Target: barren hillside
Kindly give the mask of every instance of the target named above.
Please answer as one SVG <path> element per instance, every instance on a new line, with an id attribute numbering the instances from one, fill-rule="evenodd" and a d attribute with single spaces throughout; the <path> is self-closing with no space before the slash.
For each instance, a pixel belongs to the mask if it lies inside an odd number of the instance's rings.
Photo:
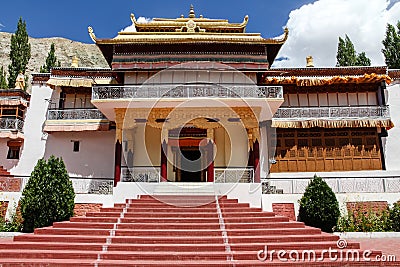
<path id="1" fill-rule="evenodd" d="M 29 62 L 27 71 L 28 75 L 33 72 L 39 72 L 40 66 L 44 65 L 47 55 L 50 49 L 51 43 L 55 43 L 56 55 L 62 66 L 66 67 L 70 66 L 72 57 L 75 55 L 80 59 L 79 66 L 82 67 L 97 67 L 102 68 L 109 67 L 97 46 L 94 44 L 87 44 L 73 41 L 63 38 L 55 38 L 30 38 L 31 50 L 31 58 Z M 4 66 L 4 67 L 8 73 L 8 69 L 7 67 L 10 62 L 9 58 L 11 34 L 10 33 L 0 32 L 0 66 Z"/>

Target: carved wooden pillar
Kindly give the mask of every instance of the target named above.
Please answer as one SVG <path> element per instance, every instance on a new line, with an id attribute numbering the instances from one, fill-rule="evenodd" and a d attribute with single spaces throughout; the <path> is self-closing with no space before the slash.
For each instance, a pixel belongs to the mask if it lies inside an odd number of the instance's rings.
<path id="1" fill-rule="evenodd" d="M 207 145 L 207 158 L 208 156 L 207 164 L 208 162 L 210 163 L 207 167 L 207 182 L 214 182 L 214 157 L 213 144 L 211 140 L 210 140 Z"/>
<path id="2" fill-rule="evenodd" d="M 254 181 L 255 183 L 259 183 L 261 182 L 260 175 L 259 157 L 260 158 L 259 144 L 258 140 L 256 140 L 253 145 L 254 164 Z"/>
<path id="3" fill-rule="evenodd" d="M 166 182 L 167 180 L 167 166 L 168 162 L 167 157 L 167 152 L 168 146 L 165 140 L 164 140 L 161 146 L 161 182 Z"/>
<path id="4" fill-rule="evenodd" d="M 121 179 L 121 167 L 122 149 L 122 144 L 119 139 L 118 141 L 117 139 L 115 146 L 115 162 L 114 167 L 115 165 L 114 174 L 114 187 L 116 187 L 118 183 Z"/>

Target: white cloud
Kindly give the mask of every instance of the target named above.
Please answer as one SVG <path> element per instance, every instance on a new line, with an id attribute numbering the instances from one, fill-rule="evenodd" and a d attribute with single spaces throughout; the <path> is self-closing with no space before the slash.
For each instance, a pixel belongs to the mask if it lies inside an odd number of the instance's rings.
<path id="1" fill-rule="evenodd" d="M 148 23 L 153 21 L 153 19 L 144 17 L 139 17 L 137 20 L 137 22 L 142 23 Z"/>
<path id="2" fill-rule="evenodd" d="M 306 63 L 306 57 L 311 54 L 314 59 L 314 63 L 316 67 L 330 67 L 335 66 L 338 40 L 339 36 L 344 37 L 346 33 L 354 44 L 357 52 L 366 52 L 367 56 L 371 59 L 373 65 L 384 65 L 384 58 L 381 51 L 387 23 L 395 24 L 400 18 L 400 5 L 399 1 L 379 0 L 319 0 L 311 4 L 305 5 L 298 9 L 291 12 L 287 24 L 289 31 L 289 38 L 282 48 L 278 56 L 287 60 L 277 61 L 273 67 L 304 67 Z"/>
<path id="3" fill-rule="evenodd" d="M 136 32 L 136 28 L 134 24 L 132 23 L 133 24 L 129 26 L 122 30 L 120 31 L 125 32 Z M 139 23 L 148 23 L 154 20 L 150 18 L 140 17 L 137 19 L 138 24 Z"/>

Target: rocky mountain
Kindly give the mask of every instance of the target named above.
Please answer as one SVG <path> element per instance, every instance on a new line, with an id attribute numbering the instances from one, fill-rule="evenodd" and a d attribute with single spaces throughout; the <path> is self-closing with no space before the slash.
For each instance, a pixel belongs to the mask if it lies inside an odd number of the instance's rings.
<path id="1" fill-rule="evenodd" d="M 106 61 L 98 48 L 95 44 L 87 44 L 78 42 L 63 38 L 56 37 L 54 38 L 30 38 L 31 50 L 31 58 L 29 62 L 27 72 L 28 76 L 33 72 L 39 72 L 40 68 L 44 63 L 50 49 L 51 43 L 55 44 L 57 58 L 61 63 L 61 67 L 70 67 L 72 56 L 77 56 L 79 59 L 79 67 L 90 67 L 105 68 L 109 67 Z M 9 57 L 11 37 L 11 33 L 0 32 L 0 67 L 3 66 L 8 74 L 8 66 L 10 62 Z"/>

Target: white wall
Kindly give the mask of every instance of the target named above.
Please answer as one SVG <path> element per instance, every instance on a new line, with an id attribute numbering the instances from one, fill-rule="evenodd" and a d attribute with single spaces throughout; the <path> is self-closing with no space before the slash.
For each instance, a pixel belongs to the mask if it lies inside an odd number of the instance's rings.
<path id="1" fill-rule="evenodd" d="M 214 140 L 217 148 L 214 165 L 216 167 L 224 167 L 225 165 L 225 130 L 222 128 L 216 128 L 214 132 Z"/>
<path id="2" fill-rule="evenodd" d="M 248 159 L 248 136 L 246 131 L 242 125 L 225 125 L 225 129 L 226 133 L 225 138 L 225 166 L 232 167 L 247 167 Z"/>
<path id="3" fill-rule="evenodd" d="M 34 85 L 32 88 L 32 93 L 29 107 L 28 107 L 25 119 L 24 128 L 24 146 L 20 155 L 20 160 L 17 166 L 14 167 L 10 172 L 15 175 L 30 175 L 38 160 L 43 157 L 46 144 L 46 135 L 42 132 L 47 113 L 47 109 L 53 90 L 46 86 L 42 86 Z"/>
<path id="4" fill-rule="evenodd" d="M 391 118 L 395 126 L 394 128 L 388 131 L 388 137 L 386 141 L 385 158 L 386 156 L 386 166 L 387 170 L 400 170 L 400 141 L 399 143 L 400 137 L 400 84 L 399 84 L 388 87 L 389 98 L 388 101 L 390 109 Z"/>
<path id="5" fill-rule="evenodd" d="M 350 105 L 354 106 L 363 105 L 377 105 L 377 96 L 376 92 L 360 92 L 356 93 L 309 93 L 311 94 L 303 93 L 296 94 L 292 93 L 283 95 L 285 100 L 281 107 L 289 107 L 287 106 L 295 107 L 302 106 L 300 107 L 315 106 L 346 106 Z"/>
<path id="6" fill-rule="evenodd" d="M 114 169 L 115 131 L 96 132 L 92 131 L 80 132 L 56 132 L 49 134 L 45 151 L 44 156 L 46 159 L 53 155 L 57 157 L 62 157 L 65 163 L 67 170 L 71 176 L 81 177 L 97 177 L 112 178 Z M 80 141 L 80 152 L 73 152 L 73 142 L 70 141 Z"/>

